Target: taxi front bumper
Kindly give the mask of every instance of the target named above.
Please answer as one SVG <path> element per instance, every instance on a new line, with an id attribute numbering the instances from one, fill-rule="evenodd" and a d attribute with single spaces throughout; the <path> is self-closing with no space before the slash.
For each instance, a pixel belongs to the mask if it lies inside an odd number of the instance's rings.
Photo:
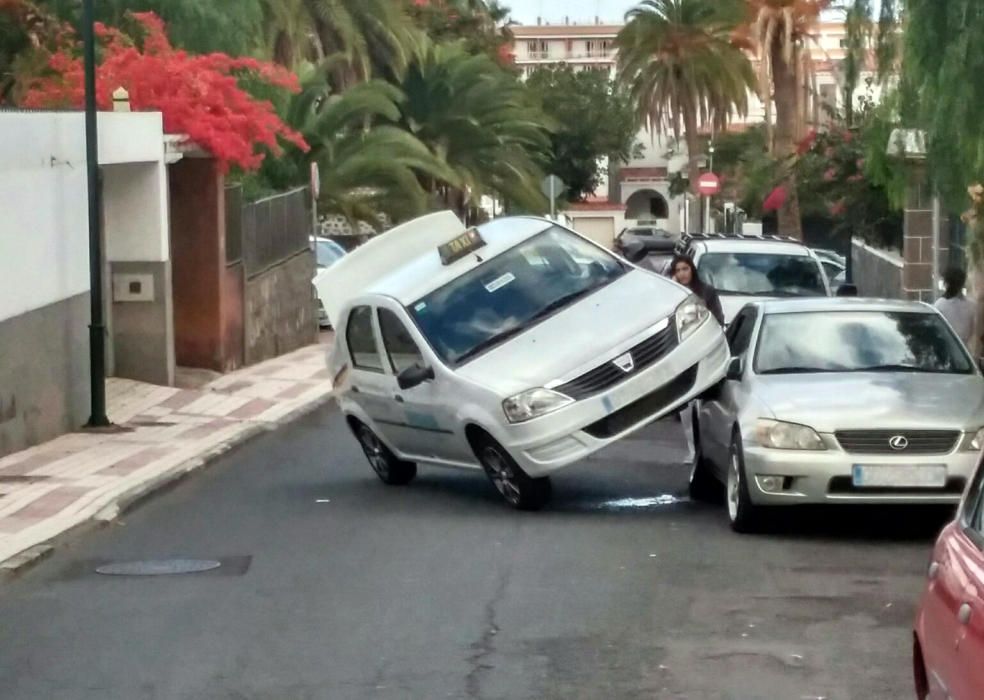
<path id="1" fill-rule="evenodd" d="M 694 333 L 660 361 L 607 390 L 534 420 L 509 426 L 499 440 L 524 470 L 533 477 L 543 476 L 580 460 L 679 408 L 719 382 L 724 377 L 730 356 L 726 340 L 719 326 L 712 320 L 708 320 Z"/>

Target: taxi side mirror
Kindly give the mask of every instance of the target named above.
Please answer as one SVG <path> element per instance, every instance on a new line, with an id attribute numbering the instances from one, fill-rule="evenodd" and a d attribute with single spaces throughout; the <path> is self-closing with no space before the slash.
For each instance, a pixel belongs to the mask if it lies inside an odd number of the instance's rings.
<path id="1" fill-rule="evenodd" d="M 743 365 L 743 359 L 740 357 L 733 357 L 728 365 L 725 379 L 735 381 L 740 381 L 742 377 L 744 368 Z"/>
<path id="2" fill-rule="evenodd" d="M 397 382 L 400 389 L 405 390 L 413 388 L 436 377 L 432 367 L 423 367 L 419 365 L 414 365 L 397 374 Z"/>

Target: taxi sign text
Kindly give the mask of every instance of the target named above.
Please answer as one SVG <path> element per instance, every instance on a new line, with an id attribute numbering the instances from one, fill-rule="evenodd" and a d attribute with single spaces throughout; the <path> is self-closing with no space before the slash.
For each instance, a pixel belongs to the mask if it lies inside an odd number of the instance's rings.
<path id="1" fill-rule="evenodd" d="M 472 252 L 485 246 L 485 242 L 476 229 L 472 229 L 439 247 L 440 258 L 443 265 L 448 265 L 458 260 Z"/>

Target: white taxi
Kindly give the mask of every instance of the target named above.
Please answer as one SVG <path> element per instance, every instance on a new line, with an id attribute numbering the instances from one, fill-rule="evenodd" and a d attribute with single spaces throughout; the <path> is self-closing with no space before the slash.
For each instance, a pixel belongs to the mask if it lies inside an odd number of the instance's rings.
<path id="1" fill-rule="evenodd" d="M 339 406 L 377 475 L 387 484 L 405 484 L 415 476 L 417 463 L 484 470 L 506 501 L 517 509 L 541 508 L 550 496 L 549 475 L 679 408 L 724 378 L 729 355 L 722 330 L 699 300 L 680 285 L 634 266 L 574 232 L 548 220 L 530 217 L 503 218 L 468 231 L 453 213 L 444 212 L 415 219 L 372 240 L 335 264 L 326 303 L 337 332 L 330 360 Z"/>

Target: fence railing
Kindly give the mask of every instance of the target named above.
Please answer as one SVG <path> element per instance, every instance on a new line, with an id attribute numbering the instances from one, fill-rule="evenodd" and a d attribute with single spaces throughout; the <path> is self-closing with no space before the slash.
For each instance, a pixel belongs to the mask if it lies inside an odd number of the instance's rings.
<path id="1" fill-rule="evenodd" d="M 310 238 L 312 227 L 307 191 L 304 187 L 246 204 L 242 200 L 242 188 L 232 187 L 226 191 L 226 260 L 229 265 L 242 259 L 247 279 L 252 277 L 305 250 L 310 249 Z"/>

